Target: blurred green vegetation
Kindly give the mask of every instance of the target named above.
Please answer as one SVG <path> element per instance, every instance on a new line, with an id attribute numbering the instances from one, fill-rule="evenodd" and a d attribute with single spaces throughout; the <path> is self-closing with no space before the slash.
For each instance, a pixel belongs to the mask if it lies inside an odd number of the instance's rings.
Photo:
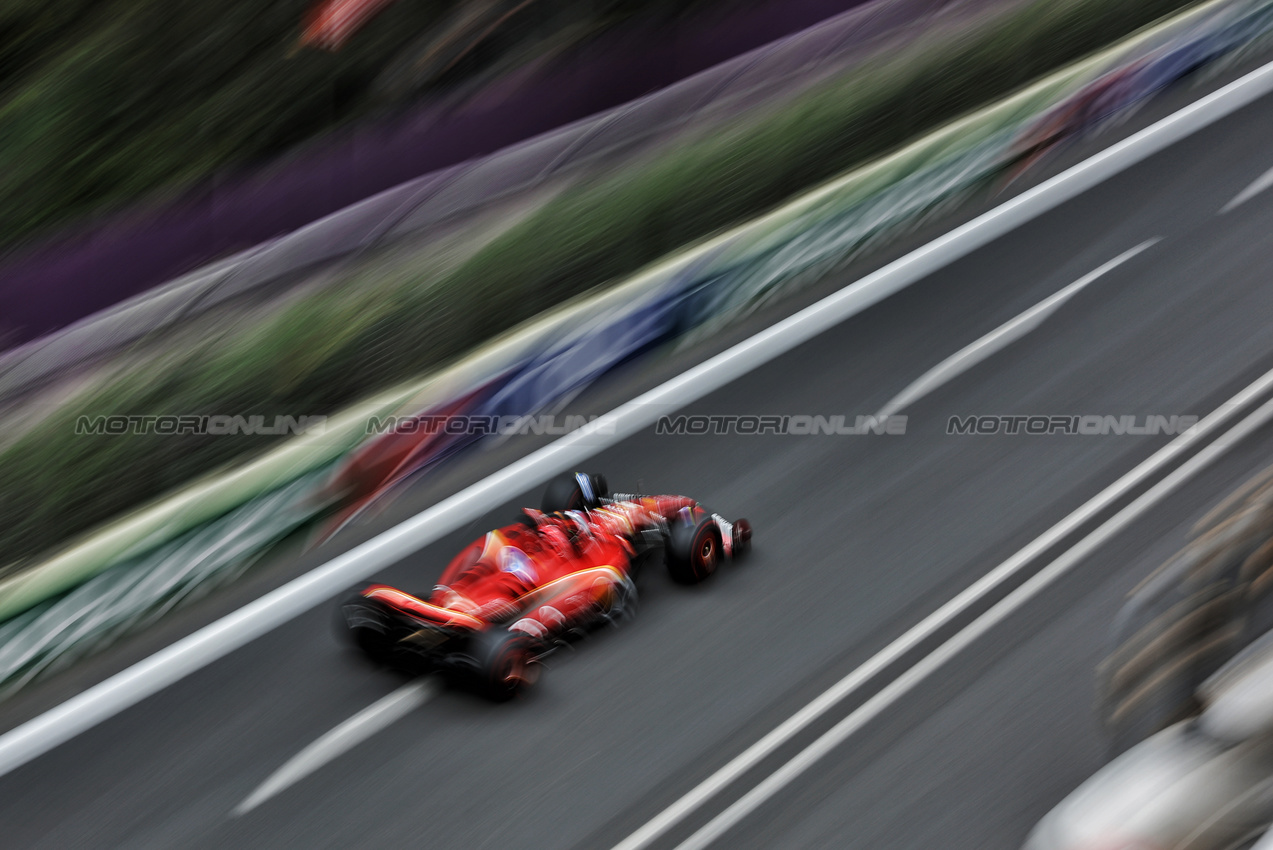
<path id="1" fill-rule="evenodd" d="M 736 121 L 722 131 L 670 150 L 603 181 L 570 190 L 444 275 L 408 270 L 388 279 L 373 267 L 335 289 L 315 294 L 258 323 L 120 372 L 64 408 L 0 454 L 0 561 L 14 565 L 204 473 L 278 443 L 269 437 L 74 436 L 77 415 L 163 414 L 323 414 L 445 363 L 533 315 L 615 277 L 626 275 L 680 246 L 750 217 L 852 166 L 895 148 L 909 138 L 987 103 L 1190 2 L 1186 0 L 1040 0 L 967 29 L 930 38 L 805 93 L 780 107 Z"/>
<path id="2" fill-rule="evenodd" d="M 153 0 L 0 0 L 0 250 L 85 216 L 116 209 L 143 198 L 180 193 L 225 168 L 260 163 L 346 123 L 380 110 L 400 108 L 432 87 L 463 82 L 510 57 L 524 59 L 637 14 L 670 15 L 688 5 L 736 6 L 749 0 L 536 0 L 505 20 L 513 0 L 401 0 L 390 5 L 336 53 L 297 47 L 303 19 L 314 0 L 221 0 L 215 3 Z M 413 70 L 409 80 L 393 83 L 404 66 Z"/>

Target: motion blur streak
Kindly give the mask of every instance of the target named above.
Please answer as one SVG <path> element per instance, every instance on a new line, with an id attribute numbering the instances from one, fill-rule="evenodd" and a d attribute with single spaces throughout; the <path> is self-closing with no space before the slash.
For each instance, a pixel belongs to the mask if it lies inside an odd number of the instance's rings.
<path id="1" fill-rule="evenodd" d="M 881 420 L 895 414 L 989 357 L 1036 328 L 1082 289 L 1158 242 L 1160 237 L 1146 241 L 1116 257 L 948 358 L 911 384 L 883 407 L 876 417 Z"/>
<path id="2" fill-rule="evenodd" d="M 1273 91 L 1273 63 L 1269 63 L 1028 191 L 974 219 L 620 407 L 585 428 L 526 457 L 354 549 L 193 634 L 0 737 L 0 776 L 9 772 L 279 626 L 358 581 L 412 553 L 480 515 L 509 492 L 532 488 L 653 423 L 660 417 L 719 388 L 980 247 Z M 600 423 L 615 424 L 614 435 L 596 435 Z"/>
<path id="3" fill-rule="evenodd" d="M 1227 213 L 1266 190 L 1273 187 L 1273 170 L 1272 168 L 1254 181 L 1222 209 L 1221 213 Z"/>
<path id="4" fill-rule="evenodd" d="M 1019 587 L 981 616 L 838 723 L 830 730 L 678 846 L 676 850 L 699 850 L 708 846 L 797 777 L 909 692 L 914 687 L 1075 566 L 1128 525 L 1222 456 L 1240 441 L 1273 419 L 1273 401 L 1269 401 L 1224 434 Z M 1207 418 L 1213 422 L 1233 409 L 1230 402 Z M 1273 377 L 1270 371 L 1253 386 L 1266 386 Z M 1177 440 L 1153 457 L 1150 462 L 1171 450 Z"/>
<path id="5" fill-rule="evenodd" d="M 240 816 L 249 812 L 319 768 L 426 703 L 439 691 L 439 683 L 432 678 L 413 682 L 398 689 L 344 722 L 304 749 L 275 772 L 233 811 L 233 816 Z"/>
<path id="6" fill-rule="evenodd" d="M 612 850 L 642 850 L 852 693 L 1016 574 L 1044 552 L 1172 462 L 1176 457 L 1216 430 L 1273 387 L 1272 370 L 1220 406 L 1190 431 L 1168 444 L 894 641 L 623 841 Z M 1273 403 L 1269 403 L 1225 434 L 1065 554 L 1067 558 L 1104 532 L 1110 533 L 1134 517 L 1127 512 L 1146 509 L 1219 456 L 1273 413 Z M 941 654 L 998 609 L 998 605 L 819 739 L 801 757 L 828 741 L 838 732 L 847 737 L 862 724 L 849 722 L 860 716 L 863 723 L 927 674 L 913 676 L 924 665 L 933 670 L 965 644 Z M 790 773 L 776 773 L 703 829 L 718 825 L 708 842 L 752 808 L 769 797 L 825 753 L 823 749 Z M 1035 589 L 1040 589 L 1076 561 L 1078 556 L 1059 569 L 1062 558 L 1035 576 L 1050 575 Z M 1000 606 L 1033 584 L 1028 583 L 1001 602 Z M 987 628 L 1011 609 L 1006 609 L 982 628 Z M 861 713 L 876 705 L 869 716 Z M 795 760 L 782 769 L 791 770 Z M 825 744 L 829 751 L 837 742 Z M 878 703 L 887 693 L 893 696 Z"/>

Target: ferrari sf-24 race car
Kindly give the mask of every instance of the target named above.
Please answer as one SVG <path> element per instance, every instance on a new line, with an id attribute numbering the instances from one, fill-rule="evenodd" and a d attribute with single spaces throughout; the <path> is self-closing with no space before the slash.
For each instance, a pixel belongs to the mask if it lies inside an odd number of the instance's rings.
<path id="1" fill-rule="evenodd" d="M 635 577 L 646 564 L 662 563 L 678 583 L 693 584 L 708 578 L 723 559 L 737 559 L 750 547 L 751 527 L 744 518 L 731 523 L 684 496 L 609 494 L 604 477 L 580 473 L 551 482 L 539 510 L 527 509 L 515 524 L 491 531 L 462 550 L 447 567 L 427 600 L 386 585 L 372 585 L 342 605 L 343 619 L 357 645 L 374 660 L 415 674 L 436 672 L 469 684 L 495 700 L 507 700 L 536 681 L 543 656 L 571 639 L 632 612 L 636 598 Z"/>

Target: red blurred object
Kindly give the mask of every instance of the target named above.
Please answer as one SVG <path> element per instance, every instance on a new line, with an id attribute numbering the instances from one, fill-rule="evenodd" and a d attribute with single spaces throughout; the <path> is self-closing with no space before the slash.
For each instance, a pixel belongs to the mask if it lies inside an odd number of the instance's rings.
<path id="1" fill-rule="evenodd" d="M 1076 138 L 1084 132 L 1093 129 L 1116 112 L 1116 105 L 1123 102 L 1120 95 L 1134 80 L 1147 63 L 1148 59 L 1143 59 L 1105 75 L 1090 83 L 1040 118 L 1015 140 L 1012 147 L 1012 157 L 1018 161 L 1008 175 L 1006 183 L 1010 184 L 1064 141 Z"/>
<path id="2" fill-rule="evenodd" d="M 454 435 L 427 425 L 430 418 L 436 419 L 468 413 L 498 385 L 499 377 L 444 405 L 432 407 L 400 421 L 393 431 L 378 436 L 357 449 L 335 472 L 319 498 L 325 503 L 338 505 L 339 509 L 320 532 L 319 539 L 326 540 L 361 512 L 414 474 L 472 439 L 469 435 Z"/>
<path id="3" fill-rule="evenodd" d="M 378 583 L 344 604 L 345 621 L 359 646 L 376 660 L 416 672 L 435 671 L 468 679 L 493 698 L 507 699 L 531 682 L 537 660 L 567 639 L 630 614 L 636 598 L 634 577 L 643 562 L 663 560 L 673 578 L 686 584 L 705 580 L 723 559 L 739 557 L 750 545 L 751 527 L 744 519 L 732 524 L 684 496 L 609 495 L 602 477 L 579 474 L 553 482 L 542 504 L 549 513 L 528 509 L 519 522 L 491 531 L 462 550 L 449 565 L 427 599 Z"/>
<path id="4" fill-rule="evenodd" d="M 302 45 L 333 51 L 339 50 L 349 38 L 373 17 L 395 0 L 326 0 L 313 8 L 307 17 L 300 41 Z"/>

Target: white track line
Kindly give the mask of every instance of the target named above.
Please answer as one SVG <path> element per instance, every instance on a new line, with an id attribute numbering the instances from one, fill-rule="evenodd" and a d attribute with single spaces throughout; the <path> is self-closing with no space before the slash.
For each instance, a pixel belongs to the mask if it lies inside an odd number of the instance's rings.
<path id="1" fill-rule="evenodd" d="M 308 746 L 278 769 L 236 808 L 232 814 L 237 817 L 248 813 L 266 801 L 426 703 L 439 691 L 439 684 L 432 678 L 412 682 L 396 690 L 342 723 Z"/>
<path id="2" fill-rule="evenodd" d="M 824 714 L 1021 571 L 1037 557 L 1171 463 L 1180 454 L 1222 426 L 1245 406 L 1273 388 L 1273 369 L 1204 418 L 1197 425 L 1168 444 L 902 635 L 663 811 L 614 847 L 614 850 L 642 850 Z M 1232 445 L 1227 435 L 1221 433 L 1211 447 Z"/>
<path id="3" fill-rule="evenodd" d="M 232 812 L 236 816 L 246 813 L 392 723 L 429 699 L 433 691 L 423 693 L 419 684 L 412 684 L 388 696 L 334 729 L 308 747 L 274 773 Z M 877 418 L 893 414 L 1037 327 L 1057 309 L 1086 286 L 1158 242 L 1161 238 L 1153 238 L 1127 251 L 1041 302 L 945 361 L 914 383 L 893 400 Z"/>
<path id="4" fill-rule="evenodd" d="M 1090 284 L 1158 242 L 1162 237 L 1155 237 L 1121 254 L 952 355 L 912 383 L 886 404 L 876 416 L 880 421 L 897 413 L 979 363 L 985 360 L 1038 327 L 1067 301 Z"/>
<path id="5" fill-rule="evenodd" d="M 880 301 L 1182 139 L 1273 91 L 1272 62 L 1190 105 L 715 356 L 571 434 L 505 468 L 91 688 L 0 737 L 0 776 L 10 771 L 178 681 L 390 565 L 472 521 L 512 494 L 535 487 L 656 422 L 658 418 L 709 394 Z"/>
<path id="6" fill-rule="evenodd" d="M 879 419 L 892 415 L 1037 327 L 1063 304 L 1088 285 L 1159 241 L 1157 237 L 1136 246 L 1096 269 L 965 348 L 927 373 L 901 393 L 878 414 Z M 282 766 L 233 811 L 238 816 L 250 811 L 352 747 L 389 725 L 428 699 L 427 694 L 404 706 L 401 702 L 407 690 L 418 686 L 410 685 L 380 701 L 334 729 Z"/>
<path id="7" fill-rule="evenodd" d="M 1259 194 L 1273 187 L 1273 169 L 1271 169 L 1255 180 L 1232 200 L 1221 210 L 1220 214 L 1225 214 Z"/>
<path id="8" fill-rule="evenodd" d="M 675 850 L 702 850 L 902 697 L 947 662 L 997 625 L 1199 472 L 1218 459 L 1236 443 L 1273 419 L 1273 401 L 1268 401 L 1217 441 L 1209 445 L 1040 571 L 834 726 L 792 759 L 678 846 Z"/>

